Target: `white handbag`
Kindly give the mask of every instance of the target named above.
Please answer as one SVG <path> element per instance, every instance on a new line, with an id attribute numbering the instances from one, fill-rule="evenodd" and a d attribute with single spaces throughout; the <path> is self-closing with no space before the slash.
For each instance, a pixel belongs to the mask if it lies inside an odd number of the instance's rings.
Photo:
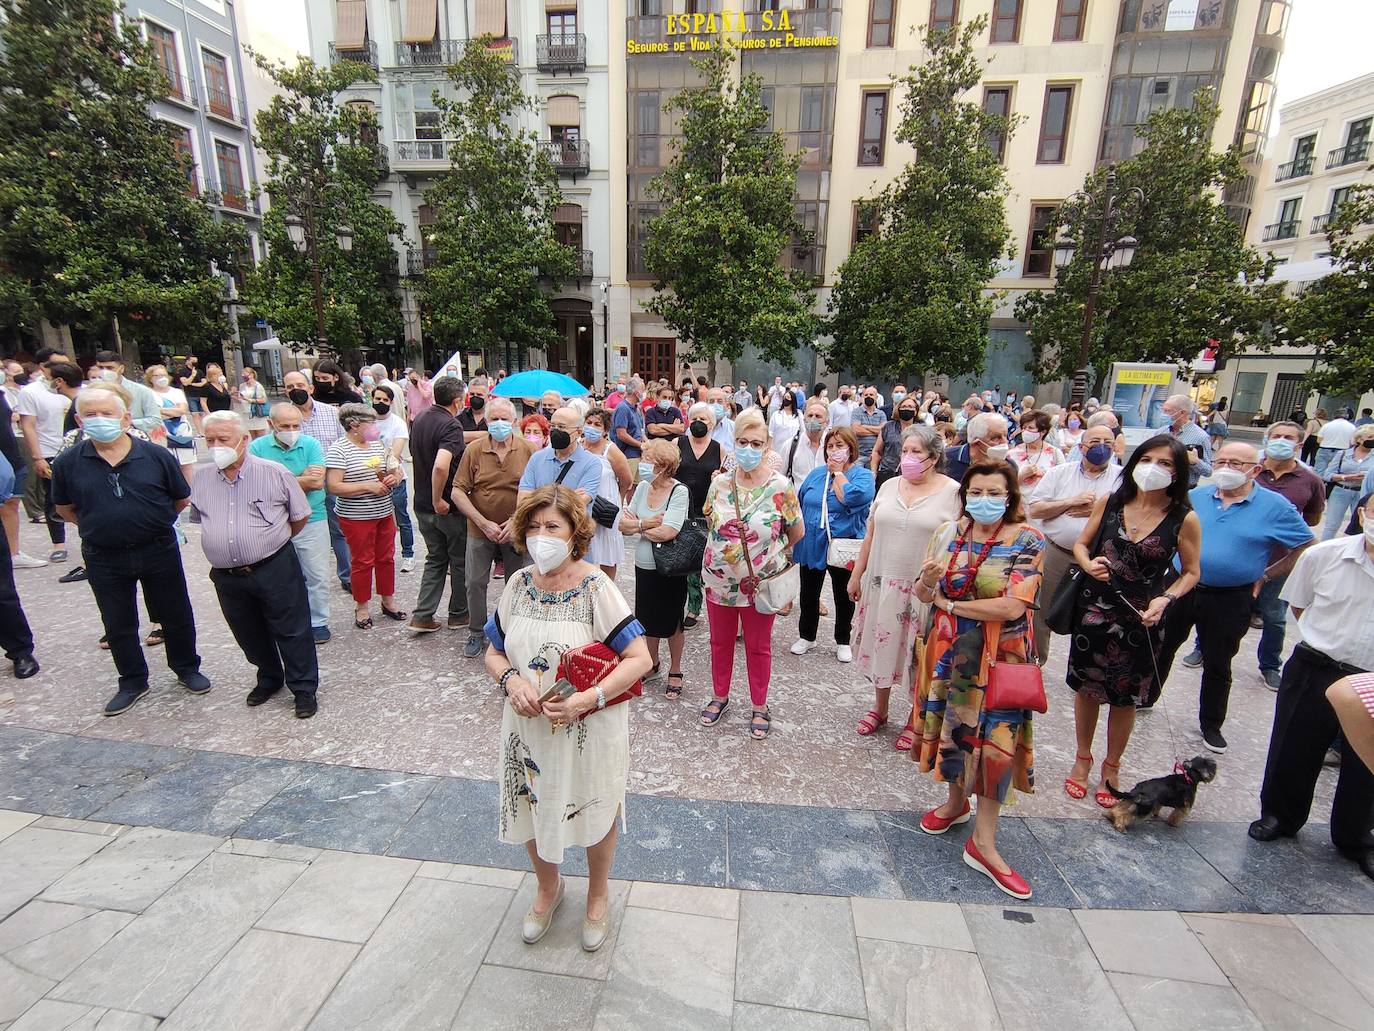
<path id="1" fill-rule="evenodd" d="M 827 565 L 852 571 L 860 554 L 863 542 L 863 538 L 836 538 L 831 535 L 828 514 L 828 500 L 831 487 L 831 477 L 828 471 L 825 480 L 825 492 L 822 498 L 821 528 L 825 531 L 828 540 L 827 553 Z"/>
<path id="2" fill-rule="evenodd" d="M 766 615 L 781 613 L 795 603 L 799 597 L 800 585 L 799 567 L 794 563 L 789 563 L 784 569 L 765 577 L 747 576 L 741 583 L 741 590 L 750 600 L 757 611 Z M 752 570 L 753 564 L 747 541 L 748 532 L 739 503 L 739 487 L 737 477 L 733 477 L 732 488 L 737 519 L 741 525 L 740 543 L 744 551 L 746 566 Z"/>

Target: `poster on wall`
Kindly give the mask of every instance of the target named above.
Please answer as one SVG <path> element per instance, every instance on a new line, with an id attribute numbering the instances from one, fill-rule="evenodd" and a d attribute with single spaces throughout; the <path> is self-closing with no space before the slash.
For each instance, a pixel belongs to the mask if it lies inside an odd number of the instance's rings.
<path id="1" fill-rule="evenodd" d="M 1162 409 L 1163 403 L 1175 390 L 1178 368 L 1172 364 L 1136 363 L 1114 363 L 1109 381 L 1107 403 L 1117 416 L 1129 445 L 1134 446 L 1166 427 L 1169 422 Z"/>

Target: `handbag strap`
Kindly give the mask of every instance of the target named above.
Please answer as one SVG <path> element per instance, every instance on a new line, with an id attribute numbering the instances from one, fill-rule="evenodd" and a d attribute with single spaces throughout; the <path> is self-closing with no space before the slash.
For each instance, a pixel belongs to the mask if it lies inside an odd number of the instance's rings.
<path id="1" fill-rule="evenodd" d="M 754 566 L 747 542 L 748 528 L 743 516 L 739 500 L 739 487 L 737 474 L 732 471 L 732 494 L 737 520 L 740 524 L 740 541 L 749 571 L 748 575 L 753 575 Z"/>
<path id="2" fill-rule="evenodd" d="M 828 541 L 833 540 L 828 515 L 828 503 L 831 486 L 831 474 L 828 468 L 824 479 L 824 489 L 821 500 L 821 527 L 824 531 Z"/>

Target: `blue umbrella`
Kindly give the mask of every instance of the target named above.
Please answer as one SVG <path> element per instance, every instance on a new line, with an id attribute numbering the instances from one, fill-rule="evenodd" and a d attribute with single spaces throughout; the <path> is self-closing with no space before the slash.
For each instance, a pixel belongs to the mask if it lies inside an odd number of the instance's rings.
<path id="1" fill-rule="evenodd" d="M 528 370 L 508 376 L 495 386 L 492 393 L 498 396 L 521 398 L 528 397 L 538 397 L 550 390 L 557 392 L 560 396 L 566 398 L 589 394 L 589 389 L 566 375 L 547 370 Z"/>

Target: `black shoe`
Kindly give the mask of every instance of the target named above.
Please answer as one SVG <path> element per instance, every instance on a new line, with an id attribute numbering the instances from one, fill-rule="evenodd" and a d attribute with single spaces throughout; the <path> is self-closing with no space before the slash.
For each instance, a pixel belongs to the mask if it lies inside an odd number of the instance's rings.
<path id="1" fill-rule="evenodd" d="M 1201 732 L 1205 745 L 1210 751 L 1220 754 L 1226 752 L 1228 745 L 1226 740 L 1219 729 L 1213 729 L 1203 728 Z"/>
<path id="2" fill-rule="evenodd" d="M 1349 849 L 1341 848 L 1340 851 L 1342 855 L 1356 864 L 1366 876 L 1374 880 L 1374 849 L 1367 848 Z"/>
<path id="3" fill-rule="evenodd" d="M 1249 824 L 1248 833 L 1249 837 L 1257 841 L 1266 842 L 1277 840 L 1278 838 L 1295 836 L 1290 832 L 1285 830 L 1276 817 L 1265 815 Z"/>
<path id="4" fill-rule="evenodd" d="M 148 692 L 147 686 L 138 690 L 120 689 L 107 704 L 103 711 L 103 715 L 108 717 L 117 715 L 126 711 Z"/>
<path id="5" fill-rule="evenodd" d="M 190 692 L 194 694 L 204 694 L 211 690 L 212 685 L 208 678 L 198 671 L 192 671 L 178 676 L 178 682 Z"/>
<path id="6" fill-rule="evenodd" d="M 15 659 L 13 663 L 14 673 L 16 679 L 27 679 L 37 674 L 40 669 L 39 665 L 32 655 L 27 655 Z"/>
<path id="7" fill-rule="evenodd" d="M 351 594 L 351 581 L 346 579 L 341 578 L 339 582 L 344 593 Z"/>
<path id="8" fill-rule="evenodd" d="M 317 700 L 313 693 L 301 692 L 295 692 L 294 699 L 295 716 L 300 719 L 307 719 L 313 716 L 318 710 Z"/>
<path id="9" fill-rule="evenodd" d="M 264 703 L 274 696 L 282 688 L 279 686 L 271 687 L 257 686 L 248 693 L 246 700 L 246 704 L 251 707 L 255 707 Z"/>
<path id="10" fill-rule="evenodd" d="M 58 578 L 58 582 L 64 584 L 87 580 L 87 574 L 83 565 L 77 565 L 67 573 Z"/>

